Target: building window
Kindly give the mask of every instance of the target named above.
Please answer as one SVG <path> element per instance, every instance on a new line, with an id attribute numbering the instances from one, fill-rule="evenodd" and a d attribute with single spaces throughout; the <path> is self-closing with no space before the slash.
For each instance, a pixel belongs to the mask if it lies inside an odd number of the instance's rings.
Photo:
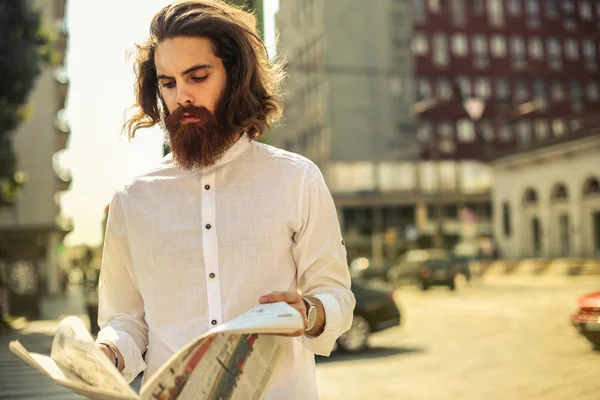
<path id="1" fill-rule="evenodd" d="M 485 4 L 484 0 L 470 0 L 470 7 L 474 15 L 481 15 L 485 13 Z"/>
<path id="2" fill-rule="evenodd" d="M 565 91 L 563 86 L 561 82 L 559 81 L 554 81 L 552 82 L 551 91 L 551 95 L 553 99 L 557 101 L 561 101 L 565 99 Z"/>
<path id="3" fill-rule="evenodd" d="M 468 43 L 467 38 L 465 34 L 457 33 L 452 36 L 452 50 L 455 55 L 460 56 L 465 56 L 468 52 Z"/>
<path id="4" fill-rule="evenodd" d="M 502 204 L 503 216 L 503 231 L 505 236 L 508 237 L 512 234 L 511 233 L 512 229 L 511 224 L 510 205 L 508 201 L 504 201 Z"/>
<path id="5" fill-rule="evenodd" d="M 566 39 L 565 42 L 565 53 L 566 57 L 572 60 L 576 60 L 578 58 L 579 54 L 578 41 L 574 39 Z"/>
<path id="6" fill-rule="evenodd" d="M 559 15 L 558 9 L 557 0 L 545 0 L 543 3 L 545 8 L 546 16 L 551 19 L 556 19 Z"/>
<path id="7" fill-rule="evenodd" d="M 414 54 L 419 55 L 424 55 L 428 53 L 429 49 L 427 37 L 425 34 L 421 33 L 416 33 L 413 37 L 412 44 L 412 50 Z"/>
<path id="8" fill-rule="evenodd" d="M 530 56 L 534 59 L 542 59 L 543 57 L 543 45 L 542 40 L 538 37 L 531 37 L 529 40 L 529 52 Z"/>
<path id="9" fill-rule="evenodd" d="M 492 123 L 489 121 L 482 121 L 480 124 L 480 130 L 482 138 L 488 143 L 492 142 L 494 139 L 494 129 Z"/>
<path id="10" fill-rule="evenodd" d="M 430 0 L 428 1 L 429 5 L 429 9 L 434 12 L 437 13 L 439 13 L 442 9 L 443 8 L 441 2 L 441 0 Z"/>
<path id="11" fill-rule="evenodd" d="M 562 56 L 561 45 L 559 40 L 555 38 L 549 38 L 547 41 L 547 49 L 550 69 L 557 70 L 562 68 Z"/>
<path id="12" fill-rule="evenodd" d="M 527 21 L 530 26 L 535 27 L 540 27 L 540 6 L 538 0 L 526 0 Z"/>
<path id="13" fill-rule="evenodd" d="M 514 69 L 521 69 L 526 66 L 525 51 L 525 46 L 523 38 L 518 36 L 513 36 L 511 39 L 511 49 L 513 65 Z"/>
<path id="14" fill-rule="evenodd" d="M 475 139 L 475 132 L 473 123 L 471 120 L 464 119 L 457 121 L 458 140 L 462 142 L 473 142 Z"/>
<path id="15" fill-rule="evenodd" d="M 590 102 L 598 102 L 600 99 L 600 83 L 597 81 L 593 81 L 588 83 L 586 88 L 587 96 Z"/>
<path id="16" fill-rule="evenodd" d="M 488 99 L 489 98 L 491 94 L 491 90 L 490 83 L 488 78 L 477 78 L 476 82 L 475 83 L 475 94 L 476 96 L 484 99 Z"/>
<path id="17" fill-rule="evenodd" d="M 500 35 L 494 35 L 491 39 L 491 52 L 494 56 L 499 57 L 504 57 L 506 54 L 506 42 L 504 37 Z"/>
<path id="18" fill-rule="evenodd" d="M 431 98 L 432 96 L 432 86 L 430 81 L 424 78 L 420 78 L 418 81 L 418 100 L 426 100 Z"/>
<path id="19" fill-rule="evenodd" d="M 474 62 L 474 66 L 477 68 L 484 68 L 488 66 L 487 45 L 487 41 L 485 35 L 475 35 L 473 38 L 473 50 L 474 54 L 473 58 Z"/>
<path id="20" fill-rule="evenodd" d="M 529 121 L 520 121 L 517 125 L 517 132 L 519 139 L 520 144 L 524 144 L 525 145 L 530 143 L 531 141 L 531 136 L 532 134 L 531 129 L 531 125 Z"/>
<path id="21" fill-rule="evenodd" d="M 425 21 L 426 11 L 426 5 L 424 1 L 422 0 L 413 0 L 413 9 L 414 17 L 416 21 L 423 22 Z"/>
<path id="22" fill-rule="evenodd" d="M 529 97 L 529 90 L 528 86 L 527 81 L 526 81 L 522 79 L 518 79 L 515 83 L 514 97 L 515 101 L 519 103 L 524 101 L 528 99 Z"/>
<path id="23" fill-rule="evenodd" d="M 565 15 L 569 15 L 574 14 L 575 10 L 575 8 L 574 4 L 572 0 L 562 0 L 562 8 Z"/>
<path id="24" fill-rule="evenodd" d="M 422 143 L 427 142 L 432 138 L 432 134 L 433 130 L 432 123 L 428 121 L 422 121 L 418 124 L 417 133 L 417 140 Z"/>
<path id="25" fill-rule="evenodd" d="M 438 124 L 438 133 L 439 137 L 445 139 L 452 138 L 453 136 L 453 127 L 451 122 L 447 121 L 443 121 Z"/>
<path id="26" fill-rule="evenodd" d="M 513 139 L 513 132 L 512 127 L 508 124 L 501 124 L 499 128 L 499 134 L 498 134 L 500 142 L 507 143 L 512 141 Z"/>
<path id="27" fill-rule="evenodd" d="M 514 16 L 518 16 L 522 14 L 521 5 L 521 0 L 508 0 L 507 5 L 507 9 L 508 13 Z"/>
<path id="28" fill-rule="evenodd" d="M 439 77 L 437 81 L 437 95 L 442 99 L 449 99 L 452 95 L 452 87 L 450 82 L 447 78 L 443 77 Z"/>
<path id="29" fill-rule="evenodd" d="M 559 119 L 555 119 L 552 123 L 552 130 L 555 136 L 559 136 L 563 135 L 566 131 L 566 127 L 565 122 Z"/>
<path id="30" fill-rule="evenodd" d="M 579 3 L 579 12 L 583 20 L 592 20 L 593 16 L 593 12 L 592 7 L 589 1 L 587 0 L 580 0 Z"/>
<path id="31" fill-rule="evenodd" d="M 464 76 L 460 76 L 456 78 L 456 84 L 457 84 L 460 91 L 461 97 L 466 98 L 471 97 L 472 93 L 471 83 L 468 77 Z"/>
<path id="32" fill-rule="evenodd" d="M 570 86 L 570 92 L 571 104 L 573 109 L 578 110 L 582 107 L 583 94 L 581 85 L 579 82 L 575 81 L 571 81 Z"/>
<path id="33" fill-rule="evenodd" d="M 447 65 L 449 62 L 449 58 L 447 42 L 446 36 L 439 33 L 434 35 L 433 42 L 433 59 L 436 64 L 443 66 Z"/>
<path id="34" fill-rule="evenodd" d="M 585 59 L 585 64 L 586 68 L 592 70 L 597 68 L 597 64 L 596 55 L 597 53 L 595 44 L 593 40 L 585 39 L 582 42 L 582 53 Z"/>
<path id="35" fill-rule="evenodd" d="M 544 120 L 537 120 L 536 119 L 534 128 L 535 130 L 536 139 L 541 140 L 546 139 L 549 135 L 549 128 L 547 122 Z"/>
<path id="36" fill-rule="evenodd" d="M 439 144 L 439 148 L 442 153 L 452 153 L 456 150 L 456 145 L 454 140 L 450 138 L 446 139 L 442 139 Z"/>
<path id="37" fill-rule="evenodd" d="M 576 20 L 576 12 L 574 4 L 572 0 L 562 0 L 561 5 L 562 3 L 563 15 L 563 27 L 568 30 L 572 31 L 576 29 L 577 25 Z"/>
<path id="38" fill-rule="evenodd" d="M 534 98 L 539 99 L 546 99 L 547 96 L 546 91 L 546 85 L 544 80 L 540 79 L 536 79 L 533 81 L 534 97 Z"/>
<path id="39" fill-rule="evenodd" d="M 507 102 L 510 96 L 510 93 L 507 81 L 505 78 L 498 78 L 496 81 L 496 97 L 499 102 Z"/>
<path id="40" fill-rule="evenodd" d="M 503 0 L 488 0 L 488 15 L 489 21 L 492 26 L 502 26 L 504 23 L 504 17 Z"/>
<path id="41" fill-rule="evenodd" d="M 464 0 L 453 0 L 451 3 L 451 16 L 453 24 L 458 25 L 464 25 L 466 21 L 465 9 L 465 5 Z"/>

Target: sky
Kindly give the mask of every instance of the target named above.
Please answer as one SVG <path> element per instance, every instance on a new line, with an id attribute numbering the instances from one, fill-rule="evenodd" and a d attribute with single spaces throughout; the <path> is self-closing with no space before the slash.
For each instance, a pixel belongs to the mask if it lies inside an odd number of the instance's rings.
<path id="1" fill-rule="evenodd" d="M 74 231 L 64 239 L 68 245 L 86 244 L 99 245 L 102 237 L 101 225 L 105 207 L 109 202 L 115 190 L 158 163 L 162 157 L 162 146 L 163 134 L 158 127 L 139 131 L 132 143 L 120 133 L 125 113 L 134 102 L 133 91 L 134 80 L 133 65 L 134 43 L 142 43 L 146 39 L 150 22 L 154 14 L 171 1 L 167 0 L 103 0 L 102 2 L 68 1 L 67 20 L 69 32 L 67 67 L 70 83 L 67 105 L 67 113 L 71 127 L 71 134 L 68 147 L 60 156 L 60 165 L 72 171 L 73 181 L 70 191 L 65 193 L 61 199 L 63 214 L 74 219 Z M 267 45 L 272 45 L 274 36 L 274 25 L 273 16 L 278 8 L 279 0 L 265 0 L 265 33 Z"/>

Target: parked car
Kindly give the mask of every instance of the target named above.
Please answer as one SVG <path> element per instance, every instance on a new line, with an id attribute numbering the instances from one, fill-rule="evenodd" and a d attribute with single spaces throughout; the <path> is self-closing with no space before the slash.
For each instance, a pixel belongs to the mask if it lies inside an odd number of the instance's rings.
<path id="1" fill-rule="evenodd" d="M 570 316 L 571 322 L 578 331 L 583 336 L 593 345 L 596 350 L 600 351 L 600 290 L 580 297 L 577 301 L 578 305 L 578 310 Z"/>
<path id="2" fill-rule="evenodd" d="M 456 290 L 455 280 L 456 276 L 460 269 L 455 265 L 455 261 L 452 259 L 447 257 L 443 258 L 439 258 L 431 258 L 426 260 L 421 263 L 419 271 L 419 283 L 422 290 L 427 290 L 432 286 L 447 286 L 451 290 Z"/>
<path id="3" fill-rule="evenodd" d="M 395 285 L 402 283 L 411 283 L 413 284 L 420 283 L 421 269 L 424 262 L 430 259 L 450 259 L 450 253 L 444 249 L 421 249 L 419 250 L 410 250 L 405 253 L 394 263 L 388 272 L 388 281 Z"/>
<path id="4" fill-rule="evenodd" d="M 349 266 L 351 275 L 353 279 L 361 278 L 364 279 L 377 279 L 386 280 L 388 272 L 392 264 L 389 262 L 384 260 L 376 261 L 370 258 L 364 257 L 360 257 L 351 261 Z"/>
<path id="5" fill-rule="evenodd" d="M 373 333 L 397 326 L 401 324 L 401 313 L 393 298 L 393 292 L 372 287 L 360 281 L 352 281 L 352 291 L 356 299 L 356 306 L 354 312 L 354 318 L 350 330 L 343 334 L 337 341 L 338 349 L 344 352 L 351 353 L 357 353 L 365 350 L 368 346 L 368 342 L 369 336 Z"/>

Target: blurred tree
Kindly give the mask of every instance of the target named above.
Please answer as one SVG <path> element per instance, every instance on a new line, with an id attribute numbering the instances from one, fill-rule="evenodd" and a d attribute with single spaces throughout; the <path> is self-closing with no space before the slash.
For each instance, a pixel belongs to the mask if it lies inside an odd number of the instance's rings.
<path id="1" fill-rule="evenodd" d="M 18 190 L 23 184 L 25 180 L 25 174 L 16 171 L 16 161 L 12 141 L 12 133 L 31 112 L 27 105 L 28 96 L 32 89 L 43 65 L 51 63 L 53 55 L 51 45 L 50 34 L 43 31 L 40 12 L 32 7 L 29 1 L 21 0 L 0 0 L 0 157 L 0 207 L 13 204 Z"/>

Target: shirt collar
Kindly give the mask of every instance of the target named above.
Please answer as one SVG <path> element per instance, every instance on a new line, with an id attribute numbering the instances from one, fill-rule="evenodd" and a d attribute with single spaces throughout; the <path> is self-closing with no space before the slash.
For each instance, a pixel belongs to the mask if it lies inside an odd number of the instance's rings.
<path id="1" fill-rule="evenodd" d="M 217 162 L 213 165 L 189 171 L 189 172 L 194 173 L 203 173 L 208 172 L 214 169 L 229 163 L 237 158 L 244 153 L 250 148 L 251 144 L 251 140 L 245 132 L 244 132 L 236 142 L 228 149 L 225 152 Z M 170 166 L 174 167 L 183 171 L 175 165 L 173 158 L 173 154 L 170 153 L 163 158 L 163 163 L 170 164 Z"/>

